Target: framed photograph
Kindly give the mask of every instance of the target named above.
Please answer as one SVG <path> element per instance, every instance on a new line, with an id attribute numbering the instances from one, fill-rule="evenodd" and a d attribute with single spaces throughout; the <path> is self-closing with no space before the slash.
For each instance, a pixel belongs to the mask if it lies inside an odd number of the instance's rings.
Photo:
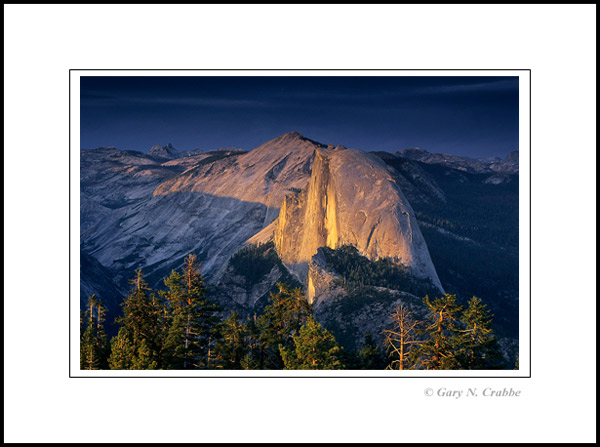
<path id="1" fill-rule="evenodd" d="M 70 377 L 264 377 L 507 378 L 531 376 L 530 253 L 530 70 L 74 70 L 69 71 L 70 93 Z"/>

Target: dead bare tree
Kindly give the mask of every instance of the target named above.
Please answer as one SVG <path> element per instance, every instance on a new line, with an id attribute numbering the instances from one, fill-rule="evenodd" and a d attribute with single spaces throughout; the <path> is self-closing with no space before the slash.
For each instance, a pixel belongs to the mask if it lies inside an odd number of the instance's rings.
<path id="1" fill-rule="evenodd" d="M 415 366 L 411 355 L 414 350 L 414 345 L 421 343 L 417 338 L 417 332 L 420 322 L 414 318 L 412 312 L 404 305 L 400 305 L 394 309 L 390 317 L 392 323 L 391 328 L 383 331 L 386 334 L 385 343 L 392 361 L 385 369 L 398 370 L 412 369 Z"/>

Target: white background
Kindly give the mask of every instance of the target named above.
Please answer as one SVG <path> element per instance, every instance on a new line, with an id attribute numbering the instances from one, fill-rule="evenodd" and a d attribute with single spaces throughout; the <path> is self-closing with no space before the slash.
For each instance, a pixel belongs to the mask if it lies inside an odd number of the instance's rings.
<path id="1" fill-rule="evenodd" d="M 318 442 L 595 441 L 595 294 L 596 199 L 595 195 L 596 37 L 595 5 L 585 6 L 300 6 L 210 6 L 4 5 L 5 83 L 4 197 L 5 201 L 4 400 L 5 442 Z M 447 68 L 532 68 L 532 287 L 532 379 L 68 379 L 68 72 L 69 68 Z M 424 396 L 424 389 L 511 388 L 521 390 L 520 398 L 448 398 Z"/>

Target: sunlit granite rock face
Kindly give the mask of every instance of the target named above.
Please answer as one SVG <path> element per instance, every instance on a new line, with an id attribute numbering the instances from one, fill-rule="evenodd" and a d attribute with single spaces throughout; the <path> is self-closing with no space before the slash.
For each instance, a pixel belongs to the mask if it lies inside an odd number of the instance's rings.
<path id="1" fill-rule="evenodd" d="M 383 162 L 377 157 L 358 150 L 348 149 L 339 146 L 335 149 L 317 148 L 311 176 L 307 186 L 302 191 L 287 196 L 282 204 L 274 235 L 276 249 L 284 264 L 306 284 L 311 295 L 309 284 L 309 263 L 319 247 L 336 248 L 347 244 L 355 246 L 361 254 L 371 259 L 389 258 L 408 267 L 410 272 L 418 277 L 430 279 L 441 291 L 442 288 L 411 207 Z"/>

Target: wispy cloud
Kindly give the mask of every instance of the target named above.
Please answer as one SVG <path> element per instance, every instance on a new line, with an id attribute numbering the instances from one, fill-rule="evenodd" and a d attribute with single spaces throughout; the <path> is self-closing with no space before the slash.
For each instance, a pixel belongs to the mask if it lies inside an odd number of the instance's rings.
<path id="1" fill-rule="evenodd" d="M 163 105 L 211 107 L 221 107 L 225 108 L 234 107 L 263 107 L 268 104 L 263 101 L 248 99 L 225 98 L 205 97 L 177 97 L 153 96 L 107 95 L 95 92 L 86 91 L 82 91 L 80 97 L 82 102 L 84 102 L 88 105 L 109 106 L 122 105 Z"/>
<path id="2" fill-rule="evenodd" d="M 513 90 L 518 86 L 518 80 L 498 80 L 500 81 L 484 82 L 473 84 L 440 85 L 436 86 L 421 87 L 413 90 L 413 95 L 425 95 L 448 94 L 459 93 L 480 92 L 484 93 L 485 92 L 506 91 Z"/>
<path id="3" fill-rule="evenodd" d="M 314 101 L 360 101 L 379 100 L 383 98 L 391 99 L 412 98 L 410 97 L 464 93 L 484 93 L 515 90 L 518 86 L 518 79 L 512 80 L 503 79 L 486 82 L 441 85 L 421 86 L 413 86 L 396 89 L 368 90 L 356 90 L 352 92 L 346 91 L 342 92 L 330 91 L 307 91 L 297 90 L 278 94 L 273 98 L 278 100 L 291 99 Z"/>

